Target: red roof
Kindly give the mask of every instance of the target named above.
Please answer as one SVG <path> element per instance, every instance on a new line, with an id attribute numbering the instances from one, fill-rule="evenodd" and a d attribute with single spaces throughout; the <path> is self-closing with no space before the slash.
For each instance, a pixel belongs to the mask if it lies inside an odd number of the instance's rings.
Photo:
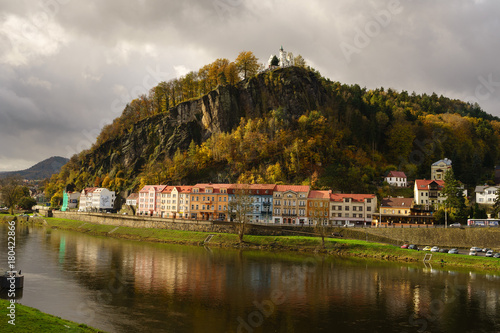
<path id="1" fill-rule="evenodd" d="M 331 190 L 325 191 L 323 191 L 313 190 L 309 192 L 308 199 L 325 199 L 329 200 L 330 198 Z"/>
<path id="2" fill-rule="evenodd" d="M 146 185 L 138 192 L 148 192 L 152 189 L 156 190 L 154 191 L 156 192 L 160 192 L 167 186 L 165 185 Z"/>
<path id="3" fill-rule="evenodd" d="M 127 198 L 127 200 L 137 200 L 139 196 L 139 194 L 137 193 L 134 193 L 130 194 Z"/>
<path id="4" fill-rule="evenodd" d="M 310 186 L 291 185 L 276 185 L 275 191 L 280 192 L 292 191 L 297 192 L 309 192 L 310 188 Z"/>
<path id="5" fill-rule="evenodd" d="M 176 186 L 177 189 L 179 193 L 191 193 L 193 186 Z"/>
<path id="6" fill-rule="evenodd" d="M 444 180 L 429 180 L 423 179 L 425 180 L 418 179 L 416 181 L 415 179 L 415 184 L 417 187 L 417 189 L 422 190 L 428 189 L 428 187 L 431 183 L 435 182 L 438 186 L 440 190 L 441 189 L 443 188 L 445 184 Z"/>
<path id="7" fill-rule="evenodd" d="M 400 171 L 390 171 L 387 176 L 388 177 L 404 178 L 408 178 L 407 177 L 404 172 Z"/>
<path id="8" fill-rule="evenodd" d="M 414 202 L 414 198 L 383 198 L 382 201 L 381 206 L 386 207 L 406 207 L 411 208 Z"/>
<path id="9" fill-rule="evenodd" d="M 86 194 L 91 193 L 92 193 L 98 188 L 96 187 L 88 187 L 90 188 L 85 188 L 84 190 Z"/>
<path id="10" fill-rule="evenodd" d="M 371 199 L 375 198 L 375 194 L 342 194 L 334 193 L 330 195 L 330 200 L 340 202 L 344 201 L 345 198 L 349 198 L 357 202 L 364 202 L 365 199 Z"/>

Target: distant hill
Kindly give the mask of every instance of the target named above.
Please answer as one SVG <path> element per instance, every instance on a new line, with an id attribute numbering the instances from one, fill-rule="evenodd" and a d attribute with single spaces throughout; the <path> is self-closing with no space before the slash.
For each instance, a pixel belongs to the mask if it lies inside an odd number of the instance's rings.
<path id="1" fill-rule="evenodd" d="M 13 176 L 19 177 L 23 179 L 34 180 L 41 180 L 46 178 L 50 178 L 54 174 L 56 174 L 60 172 L 61 167 L 69 161 L 69 159 L 63 157 L 57 156 L 53 156 L 36 164 L 28 169 L 19 171 L 1 172 L 0 174 L 0 178 L 4 178 L 8 177 Z"/>

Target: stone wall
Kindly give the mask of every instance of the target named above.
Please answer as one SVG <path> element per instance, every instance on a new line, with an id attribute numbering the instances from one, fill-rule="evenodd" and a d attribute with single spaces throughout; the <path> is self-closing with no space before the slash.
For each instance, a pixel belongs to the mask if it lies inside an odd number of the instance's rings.
<path id="1" fill-rule="evenodd" d="M 123 215 L 102 213 L 63 212 L 59 211 L 53 211 L 53 217 L 68 219 L 97 224 L 132 227 L 137 228 L 150 228 L 165 229 L 187 231 L 214 232 L 235 233 L 237 228 L 234 223 L 217 221 L 193 220 L 173 219 L 169 218 L 149 217 Z M 267 225 L 266 225 L 249 225 L 246 234 L 255 235 L 281 236 L 288 235 L 306 235 L 310 236 L 314 235 L 314 228 L 306 226 Z"/>

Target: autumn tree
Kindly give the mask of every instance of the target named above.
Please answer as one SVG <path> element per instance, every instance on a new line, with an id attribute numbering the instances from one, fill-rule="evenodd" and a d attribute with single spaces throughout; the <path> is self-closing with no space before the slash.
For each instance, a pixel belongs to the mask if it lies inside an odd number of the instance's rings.
<path id="1" fill-rule="evenodd" d="M 14 209 L 24 195 L 22 187 L 19 180 L 15 178 L 8 178 L 1 181 L 1 187 L 0 191 L 2 200 L 5 206 L 9 208 L 10 215 L 14 213 Z"/>
<path id="2" fill-rule="evenodd" d="M 230 199 L 228 206 L 229 213 L 232 220 L 235 224 L 240 243 L 243 243 L 243 238 L 247 231 L 249 222 L 251 221 L 251 214 L 253 211 L 253 199 L 251 195 L 250 189 L 248 185 L 236 185 L 232 190 L 234 195 Z"/>
<path id="3" fill-rule="evenodd" d="M 299 54 L 294 59 L 294 65 L 299 67 L 304 68 L 306 67 L 306 63 L 304 58 Z"/>
<path id="4" fill-rule="evenodd" d="M 236 59 L 235 63 L 239 73 L 244 80 L 251 76 L 258 74 L 259 67 L 258 58 L 250 51 L 241 51 Z"/>

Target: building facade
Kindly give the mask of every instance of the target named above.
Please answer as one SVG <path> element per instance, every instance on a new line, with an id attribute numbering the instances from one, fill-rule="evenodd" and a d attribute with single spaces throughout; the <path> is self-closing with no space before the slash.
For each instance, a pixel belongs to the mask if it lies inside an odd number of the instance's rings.
<path id="1" fill-rule="evenodd" d="M 414 197 L 415 205 L 421 205 L 429 208 L 438 209 L 439 205 L 443 204 L 446 198 L 441 192 L 445 184 L 443 180 L 415 180 L 414 191 Z"/>
<path id="2" fill-rule="evenodd" d="M 161 216 L 161 193 L 166 186 L 164 185 L 145 185 L 139 192 L 138 206 L 137 207 L 136 215 L 145 216 Z"/>
<path id="3" fill-rule="evenodd" d="M 313 225 L 321 224 L 328 225 L 329 220 L 330 202 L 331 190 L 327 191 L 310 190 L 307 200 L 307 218 L 308 224 Z"/>
<path id="4" fill-rule="evenodd" d="M 476 199 L 476 203 L 481 204 L 488 205 L 492 205 L 494 204 L 497 197 L 498 191 L 500 190 L 500 186 L 490 186 L 484 185 L 486 186 L 476 186 L 475 191 Z"/>
<path id="5" fill-rule="evenodd" d="M 103 188 L 92 187 L 83 189 L 80 195 L 79 211 L 86 212 L 95 212 L 110 211 L 114 208 L 115 198 L 115 192 L 107 189 Z"/>
<path id="6" fill-rule="evenodd" d="M 310 188 L 309 186 L 281 185 L 276 185 L 273 195 L 273 221 L 277 224 L 298 224 L 303 225 L 308 223 L 307 214 L 307 199 L 309 194 Z"/>
<path id="7" fill-rule="evenodd" d="M 446 158 L 444 159 L 436 162 L 431 165 L 431 179 L 434 180 L 444 180 L 445 175 L 448 170 L 452 169 L 452 162 L 450 159 Z"/>
<path id="8" fill-rule="evenodd" d="M 385 180 L 389 185 L 399 187 L 407 187 L 407 177 L 404 172 L 400 171 L 390 171 L 385 178 Z"/>
<path id="9" fill-rule="evenodd" d="M 371 224 L 372 218 L 376 211 L 377 207 L 377 197 L 373 194 L 340 194 L 332 193 L 330 196 L 330 221 L 332 225 L 352 225 L 350 224 L 360 225 Z"/>

